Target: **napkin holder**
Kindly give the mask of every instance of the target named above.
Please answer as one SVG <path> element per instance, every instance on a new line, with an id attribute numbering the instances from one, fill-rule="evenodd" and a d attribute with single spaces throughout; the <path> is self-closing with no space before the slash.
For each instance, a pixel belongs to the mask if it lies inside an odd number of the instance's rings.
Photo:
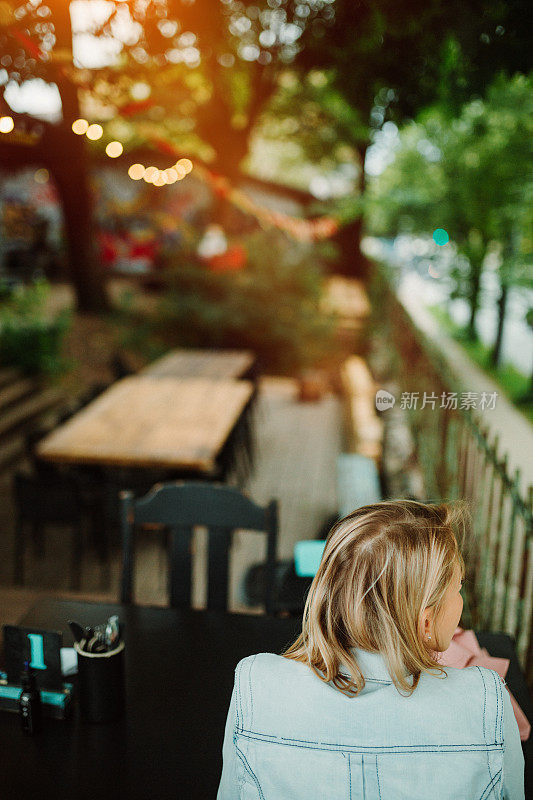
<path id="1" fill-rule="evenodd" d="M 73 684 L 64 682 L 61 689 L 40 689 L 42 706 L 45 717 L 57 719 L 66 719 L 71 715 L 72 705 Z M 18 713 L 19 709 L 18 703 L 22 688 L 21 684 L 9 683 L 6 672 L 0 671 L 0 710 L 9 711 Z"/>

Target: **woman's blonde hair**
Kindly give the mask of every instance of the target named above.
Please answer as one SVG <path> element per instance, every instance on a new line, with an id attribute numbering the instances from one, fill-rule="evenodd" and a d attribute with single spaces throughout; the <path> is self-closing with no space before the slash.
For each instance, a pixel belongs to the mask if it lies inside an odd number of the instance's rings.
<path id="1" fill-rule="evenodd" d="M 464 501 L 453 504 L 428 504 L 407 500 L 392 500 L 361 507 L 336 523 L 329 533 L 319 568 L 312 582 L 305 605 L 302 632 L 294 643 L 285 651 L 284 656 L 308 664 L 324 682 L 331 682 L 342 692 L 351 697 L 357 695 L 365 685 L 364 677 L 350 649 L 356 647 L 382 654 L 397 689 L 412 694 L 418 684 L 421 672 L 436 669 L 446 676 L 433 654 L 440 649 L 438 641 L 429 649 L 423 642 L 422 615 L 425 608 L 432 607 L 437 620 L 457 563 L 464 577 L 465 566 L 461 551 L 468 514 Z M 340 666 L 347 666 L 352 675 L 342 675 Z M 407 675 L 413 675 L 413 683 L 408 682 Z"/>

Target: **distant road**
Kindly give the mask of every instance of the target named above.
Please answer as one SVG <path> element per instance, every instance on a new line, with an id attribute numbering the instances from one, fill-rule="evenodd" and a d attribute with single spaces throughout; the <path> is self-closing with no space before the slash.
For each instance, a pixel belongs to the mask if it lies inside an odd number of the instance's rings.
<path id="1" fill-rule="evenodd" d="M 450 263 L 444 251 L 440 252 L 430 239 L 426 242 L 418 237 L 401 237 L 401 246 L 395 246 L 392 241 L 369 237 L 365 240 L 367 253 L 379 258 L 398 269 L 399 289 L 426 307 L 437 304 L 445 305 L 453 321 L 463 326 L 469 319 L 468 303 L 463 300 L 448 301 L 449 289 L 446 273 Z M 524 289 L 514 289 L 510 291 L 502 347 L 502 362 L 510 363 L 528 377 L 533 367 L 533 332 L 524 320 L 528 308 L 533 307 L 533 291 Z M 477 331 L 481 341 L 490 347 L 494 342 L 497 323 L 497 301 L 499 294 L 498 281 L 493 271 L 486 269 L 483 276 L 481 303 L 477 318 Z M 430 264 L 442 272 L 442 279 L 431 277 L 427 269 Z M 439 267 L 438 255 L 442 255 L 443 269 Z M 426 258 L 419 252 L 424 249 L 424 243 L 428 254 Z M 413 241 L 410 247 L 409 238 Z"/>

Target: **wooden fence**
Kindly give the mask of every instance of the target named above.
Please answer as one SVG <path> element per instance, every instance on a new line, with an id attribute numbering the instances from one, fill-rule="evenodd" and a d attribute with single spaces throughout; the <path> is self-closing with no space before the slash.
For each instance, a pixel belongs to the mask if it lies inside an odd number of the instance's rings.
<path id="1" fill-rule="evenodd" d="M 463 410 L 448 419 L 445 445 L 446 463 L 444 471 L 448 486 L 444 496 L 451 500 L 460 497 L 468 499 L 472 514 L 471 541 L 467 551 L 467 591 L 470 619 L 469 624 L 478 629 L 503 631 L 514 637 L 520 662 L 531 682 L 533 675 L 533 487 L 529 487 L 527 498 L 520 493 L 520 472 L 509 475 L 506 456 L 500 454 L 497 436 L 492 442 L 488 429 L 471 410 Z"/>
<path id="2" fill-rule="evenodd" d="M 416 329 L 407 313 L 387 283 L 380 284 L 380 322 L 388 327 L 387 340 L 395 343 L 397 357 L 395 373 L 402 391 L 417 395 L 416 407 L 408 408 L 415 441 L 416 457 L 423 475 L 427 501 L 467 499 L 472 515 L 472 525 L 464 553 L 467 569 L 463 623 L 479 630 L 503 631 L 515 639 L 518 656 L 529 682 L 533 686 L 533 487 L 521 491 L 519 470 L 511 475 L 497 438 L 492 438 L 485 420 L 490 420 L 490 411 L 481 414 L 463 401 L 465 394 L 458 385 L 449 364 L 420 331 Z"/>

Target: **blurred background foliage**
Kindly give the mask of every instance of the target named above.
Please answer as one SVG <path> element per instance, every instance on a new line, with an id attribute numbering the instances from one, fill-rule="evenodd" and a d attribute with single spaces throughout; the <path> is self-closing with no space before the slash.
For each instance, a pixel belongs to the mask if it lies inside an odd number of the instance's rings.
<path id="1" fill-rule="evenodd" d="M 151 314 L 142 313 L 137 318 L 130 297 L 123 306 L 126 345 L 140 349 L 160 347 L 161 351 L 178 346 L 224 348 L 250 348 L 256 353 L 263 369 L 277 373 L 287 373 L 320 363 L 331 352 L 336 322 L 320 307 L 325 276 L 324 264 L 331 256 L 330 250 L 292 242 L 285 234 L 275 230 L 254 232 L 244 240 L 247 257 L 246 270 L 218 272 L 212 270 L 199 260 L 194 251 L 167 250 L 163 256 L 159 299 Z"/>
<path id="2" fill-rule="evenodd" d="M 267 167 L 273 180 L 297 179 L 295 162 L 299 160 L 304 179 L 310 181 L 310 166 L 338 174 L 353 194 L 364 195 L 366 152 L 388 121 L 401 125 L 437 103 L 445 119 L 459 118 L 462 105 L 485 95 L 486 88 L 500 71 L 509 76 L 531 70 L 531 4 L 524 0 L 445 0 L 241 0 L 206 0 L 201 4 L 180 0 L 134 0 L 91 4 L 95 13 L 87 15 L 84 4 L 72 4 L 72 32 L 69 4 L 61 0 L 3 0 L 0 27 L 4 99 L 13 100 L 15 88 L 36 77 L 57 88 L 63 110 L 50 124 L 45 120 L 43 158 L 57 180 L 64 207 L 69 254 L 80 307 L 101 308 L 106 304 L 91 245 L 91 206 L 78 200 L 89 192 L 84 142 L 70 134 L 71 122 L 82 114 L 104 126 L 104 136 L 89 147 L 102 154 L 110 140 L 119 139 L 126 155 L 148 147 L 162 159 L 174 150 L 208 164 L 213 171 L 235 182 L 246 167 L 261 172 L 274 153 L 279 154 L 277 168 Z M 362 233 L 361 206 L 356 204 L 341 215 L 345 230 L 337 237 L 340 270 L 364 276 L 367 266 L 359 246 Z M 58 153 L 77 165 L 75 176 L 64 169 Z M 77 57 L 72 61 L 72 33 Z"/>
<path id="3" fill-rule="evenodd" d="M 63 356 L 63 341 L 71 323 L 71 314 L 65 310 L 53 315 L 49 313 L 47 306 L 51 286 L 44 280 L 39 280 L 29 285 L 13 288 L 0 284 L 0 366 L 14 366 L 29 374 L 42 374 L 56 378 L 70 366 Z"/>
<path id="4" fill-rule="evenodd" d="M 371 267 L 360 246 L 364 232 L 389 239 L 403 233 L 428 236 L 439 226 L 448 230 L 455 253 L 450 275 L 450 298 L 463 298 L 470 307 L 464 336 L 475 342 L 484 275 L 489 261 L 497 265 L 497 326 L 489 357 L 498 366 L 510 291 L 531 291 L 532 217 L 532 4 L 524 0 L 358 0 L 205 0 L 202 5 L 186 0 L 133 0 L 86 5 L 55 0 L 2 0 L 0 18 L 2 114 L 9 110 L 19 89 L 36 77 L 57 88 L 61 113 L 39 122 L 40 142 L 33 147 L 56 182 L 64 213 L 66 248 L 80 310 L 105 309 L 105 283 L 95 250 L 93 200 L 88 176 L 90 159 L 104 158 L 106 145 L 115 138 L 125 149 L 115 166 L 126 171 L 135 153 L 152 153 L 159 166 L 169 166 L 178 154 L 191 158 L 234 187 L 248 174 L 310 191 L 322 204 L 307 205 L 303 215 L 333 214 L 341 227 L 333 237 L 336 272 L 366 278 Z M 243 226 L 241 240 L 249 255 L 243 275 L 210 273 L 187 248 L 164 255 L 167 298 L 159 313 L 180 322 L 180 337 L 206 342 L 251 342 L 255 334 L 245 330 L 262 318 L 276 345 L 268 357 L 288 364 L 296 357 L 299 326 L 315 337 L 307 300 L 313 296 L 302 272 L 319 286 L 314 264 L 322 260 L 317 252 L 294 241 L 271 251 L 262 230 L 252 240 Z M 71 123 L 82 114 L 103 126 L 103 136 L 93 143 L 72 134 Z M 203 227 L 226 218 L 230 192 L 215 190 Z M 3 145 L 0 153 L 2 164 L 20 166 L 28 156 L 25 144 Z M 302 311 L 286 312 L 282 292 L 301 299 Z M 269 286 L 281 310 L 279 319 L 266 307 Z M 17 122 L 29 124 L 23 112 Z M 199 327 L 193 336 L 190 319 Z"/>
<path id="5" fill-rule="evenodd" d="M 483 273 L 488 255 L 493 254 L 497 260 L 497 275 L 500 291 L 498 302 L 499 321 L 491 359 L 494 365 L 499 363 L 502 333 L 510 286 L 533 290 L 533 77 L 519 74 L 509 78 L 500 73 L 488 88 L 485 96 L 466 103 L 457 117 L 449 118 L 438 105 L 427 109 L 416 120 L 400 129 L 396 142 L 393 161 L 372 183 L 367 193 L 365 207 L 369 230 L 380 236 L 394 236 L 400 233 L 421 234 L 442 227 L 451 233 L 458 255 L 450 274 L 452 281 L 450 298 L 465 298 L 470 309 L 466 335 L 471 340 L 477 339 L 476 320 L 479 309 Z"/>

